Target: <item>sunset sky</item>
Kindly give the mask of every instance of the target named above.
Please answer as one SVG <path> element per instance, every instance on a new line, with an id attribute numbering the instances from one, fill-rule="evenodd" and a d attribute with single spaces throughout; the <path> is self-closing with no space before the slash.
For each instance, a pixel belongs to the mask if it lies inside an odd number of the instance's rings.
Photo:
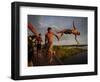
<path id="1" fill-rule="evenodd" d="M 80 44 L 87 44 L 87 38 L 88 34 L 87 36 L 88 32 L 87 34 L 88 30 L 88 18 L 86 17 L 75 17 L 61 16 L 53 16 L 39 15 L 28 15 L 28 22 L 32 23 L 32 25 L 36 27 L 35 29 L 40 33 L 42 34 L 43 42 L 44 44 L 45 33 L 46 35 L 47 29 L 48 27 L 52 27 L 54 33 L 56 34 L 56 31 L 59 31 L 65 29 L 72 29 L 73 22 L 74 20 L 74 23 L 77 28 L 80 32 L 80 36 L 78 36 L 78 41 L 79 39 Z M 67 35 L 64 34 L 59 43 L 61 44 L 59 45 L 71 45 L 76 44 L 76 42 L 74 38 L 75 36 L 71 34 L 72 35 L 67 34 Z M 54 45 L 57 45 L 58 43 L 57 39 L 55 37 L 54 41 Z M 28 29 L 28 35 L 32 35 L 31 31 Z"/>

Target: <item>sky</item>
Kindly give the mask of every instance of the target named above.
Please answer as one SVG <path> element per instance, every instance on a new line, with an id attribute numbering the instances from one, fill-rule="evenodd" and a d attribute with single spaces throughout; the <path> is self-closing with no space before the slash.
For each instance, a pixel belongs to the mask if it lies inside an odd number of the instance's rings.
<path id="1" fill-rule="evenodd" d="M 52 27 L 54 33 L 56 33 L 56 31 L 59 31 L 65 29 L 72 29 L 73 24 L 73 20 L 76 27 L 80 32 L 80 36 L 77 37 L 78 40 L 80 44 L 87 44 L 88 40 L 87 42 L 88 39 L 87 38 L 88 34 L 87 36 L 88 32 L 87 34 L 88 30 L 88 18 L 86 17 L 77 17 L 63 16 L 56 16 L 42 15 L 28 15 L 28 22 L 30 22 L 35 28 L 38 32 L 42 34 L 43 42 L 44 42 L 45 35 L 47 31 L 47 30 L 48 27 Z M 54 40 L 54 45 L 58 45 L 60 42 L 60 45 L 71 45 L 76 44 L 76 42 L 74 38 L 75 36 L 71 34 L 69 35 L 70 34 L 65 35 L 65 33 L 60 40 L 59 43 L 55 37 Z M 28 30 L 28 35 L 34 35 L 29 29 Z"/>

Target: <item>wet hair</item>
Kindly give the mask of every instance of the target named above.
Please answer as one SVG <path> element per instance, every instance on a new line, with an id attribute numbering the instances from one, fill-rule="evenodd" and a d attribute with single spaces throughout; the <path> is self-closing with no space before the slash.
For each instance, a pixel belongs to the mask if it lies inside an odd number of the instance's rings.
<path id="1" fill-rule="evenodd" d="M 48 27 L 47 31 L 48 29 L 48 31 L 52 29 L 51 27 Z"/>
<path id="2" fill-rule="evenodd" d="M 39 36 L 41 36 L 41 33 L 39 33 Z"/>
<path id="3" fill-rule="evenodd" d="M 80 32 L 78 32 L 77 35 L 80 35 Z"/>

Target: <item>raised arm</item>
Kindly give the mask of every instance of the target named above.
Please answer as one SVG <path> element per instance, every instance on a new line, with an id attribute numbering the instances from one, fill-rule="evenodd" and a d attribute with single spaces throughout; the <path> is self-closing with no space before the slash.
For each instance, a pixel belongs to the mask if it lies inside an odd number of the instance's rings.
<path id="1" fill-rule="evenodd" d="M 28 23 L 28 27 L 31 31 L 33 33 L 36 35 L 38 35 L 38 33 L 35 28 L 31 23 Z"/>

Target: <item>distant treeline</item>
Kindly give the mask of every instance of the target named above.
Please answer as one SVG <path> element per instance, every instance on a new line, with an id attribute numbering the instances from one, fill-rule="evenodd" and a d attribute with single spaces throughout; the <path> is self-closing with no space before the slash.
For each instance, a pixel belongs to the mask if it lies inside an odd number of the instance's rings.
<path id="1" fill-rule="evenodd" d="M 61 45 L 59 46 L 66 47 L 80 47 L 89 46 L 87 44 L 83 44 L 81 45 Z M 56 46 L 58 45 L 53 45 Z"/>

